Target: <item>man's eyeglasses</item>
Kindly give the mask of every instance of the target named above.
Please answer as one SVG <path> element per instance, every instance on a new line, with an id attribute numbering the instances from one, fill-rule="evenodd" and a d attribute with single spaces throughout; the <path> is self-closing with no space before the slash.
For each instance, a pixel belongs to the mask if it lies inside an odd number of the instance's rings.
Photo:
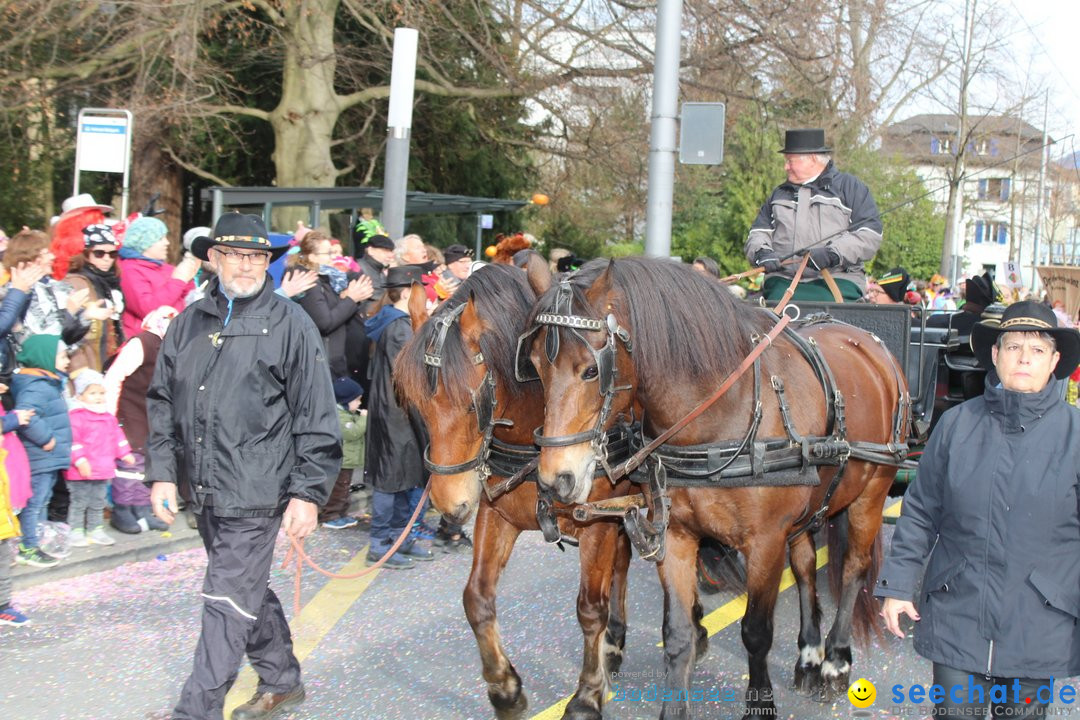
<path id="1" fill-rule="evenodd" d="M 114 259 L 118 257 L 118 251 L 116 250 L 107 251 L 98 249 L 92 249 L 91 252 L 92 256 L 98 259 L 102 259 L 106 257 L 112 258 Z"/>
<path id="2" fill-rule="evenodd" d="M 222 256 L 225 263 L 231 266 L 240 266 L 246 259 L 252 267 L 259 267 L 267 265 L 269 260 L 269 254 L 257 252 L 253 253 L 243 253 L 231 250 L 214 249 Z"/>

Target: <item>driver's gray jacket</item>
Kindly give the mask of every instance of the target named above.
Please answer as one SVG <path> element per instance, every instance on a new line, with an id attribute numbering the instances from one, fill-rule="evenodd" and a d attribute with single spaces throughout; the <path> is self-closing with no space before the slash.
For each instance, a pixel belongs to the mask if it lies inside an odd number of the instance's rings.
<path id="1" fill-rule="evenodd" d="M 744 247 L 745 256 L 752 262 L 757 252 L 763 248 L 770 248 L 782 258 L 809 248 L 823 238 L 829 238 L 819 245 L 834 249 L 840 258 L 840 265 L 829 269 L 834 278 L 849 280 L 865 291 L 866 280 L 863 265 L 874 257 L 882 242 L 882 223 L 878 209 L 868 187 L 853 175 L 838 171 L 831 160 L 819 176 L 805 185 L 786 182 L 776 188 L 762 207 L 753 223 Z M 773 275 L 793 278 L 797 264 L 792 263 Z M 816 279 L 820 273 L 808 266 L 803 275 L 804 280 Z"/>

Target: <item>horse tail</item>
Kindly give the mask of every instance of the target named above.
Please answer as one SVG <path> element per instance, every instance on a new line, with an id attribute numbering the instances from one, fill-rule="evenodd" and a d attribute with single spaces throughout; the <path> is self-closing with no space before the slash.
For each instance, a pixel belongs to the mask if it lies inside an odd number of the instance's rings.
<path id="1" fill-rule="evenodd" d="M 878 616 L 879 604 L 873 594 L 883 557 L 882 533 L 880 529 L 869 551 L 869 558 L 862 585 L 859 589 L 851 619 L 853 640 L 861 646 L 866 647 L 872 639 L 881 639 L 882 633 Z M 843 582 L 844 559 L 849 543 L 849 522 L 848 508 L 841 511 L 827 522 L 828 566 L 828 574 L 830 591 L 834 601 L 838 602 L 841 595 Z"/>

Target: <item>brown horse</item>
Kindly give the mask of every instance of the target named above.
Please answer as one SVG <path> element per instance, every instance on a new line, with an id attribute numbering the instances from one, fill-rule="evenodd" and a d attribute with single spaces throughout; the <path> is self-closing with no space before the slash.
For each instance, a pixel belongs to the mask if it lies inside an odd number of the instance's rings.
<path id="1" fill-rule="evenodd" d="M 539 530 L 537 485 L 530 480 L 490 500 L 483 487 L 489 467 L 494 480 L 504 480 L 515 457 L 535 458 L 532 432 L 543 420 L 543 397 L 539 383 L 517 383 L 514 370 L 514 347 L 535 297 L 522 270 L 506 265 L 490 265 L 474 274 L 419 329 L 399 355 L 394 377 L 400 392 L 421 415 L 431 436 L 426 458 L 431 472 L 431 499 L 444 516 L 460 523 L 476 512 L 473 565 L 463 596 L 466 614 L 479 646 L 488 695 L 498 717 L 520 717 L 527 705 L 520 678 L 502 646 L 496 614 L 496 586 L 521 531 Z M 578 538 L 581 568 L 577 613 L 584 640 L 583 664 L 576 691 L 565 711 L 565 718 L 598 718 L 610 671 L 618 670 L 625 638 L 625 590 L 631 548 L 618 522 L 606 521 L 579 524 L 558 516 L 558 534 Z M 600 500 L 629 493 L 631 485 L 627 480 L 614 485 L 603 478 L 588 497 Z M 530 271 L 548 273 L 542 263 Z"/>
<path id="2" fill-rule="evenodd" d="M 700 537 L 711 536 L 741 551 L 746 559 L 748 602 L 741 633 L 749 658 L 748 715 L 776 715 L 766 660 L 773 640 L 773 613 L 788 543 L 800 593 L 801 625 L 795 687 L 824 696 L 847 689 L 852 628 L 869 632 L 875 622 L 872 596 L 864 590 L 874 583 L 882 508 L 896 469 L 883 463 L 884 448 L 904 450 L 906 384 L 890 354 L 874 336 L 849 326 L 828 322 L 807 325 L 798 332 L 808 343 L 781 333 L 761 355 L 759 369 L 741 376 L 728 393 L 659 449 L 677 464 L 711 449 L 731 449 L 731 463 L 742 463 L 747 472 L 669 481 L 667 491 L 671 504 L 666 535 L 666 557 L 657 566 L 665 593 L 664 647 L 667 684 L 672 690 L 660 717 L 689 717 L 689 685 L 695 650 L 693 612 L 696 550 Z M 538 482 L 565 503 L 584 503 L 593 487 L 591 468 L 598 461 L 596 432 L 636 402 L 643 410 L 643 434 L 656 438 L 713 393 L 777 321 L 774 315 L 735 301 L 726 288 L 682 265 L 665 260 L 627 258 L 590 263 L 564 282 L 547 289 L 533 310 L 533 336 L 522 343 L 544 384 L 546 404 Z M 837 614 L 826 642 L 821 644 L 813 539 L 801 521 L 825 504 L 821 517 L 844 514 L 829 524 L 846 541 L 830 565 L 843 564 Z M 799 458 L 835 454 L 833 466 L 815 467 Z M 813 346 L 820 348 L 826 367 L 812 365 Z M 830 396 L 825 388 L 834 373 L 836 393 Z M 844 468 L 836 487 L 829 488 L 838 467 Z"/>

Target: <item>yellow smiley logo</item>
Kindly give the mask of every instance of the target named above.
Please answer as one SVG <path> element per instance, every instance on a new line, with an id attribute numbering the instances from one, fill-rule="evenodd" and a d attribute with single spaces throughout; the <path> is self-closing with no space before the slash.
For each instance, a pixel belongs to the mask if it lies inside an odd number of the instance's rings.
<path id="1" fill-rule="evenodd" d="M 876 698 L 876 689 L 874 685 L 865 679 L 860 678 L 848 688 L 848 698 L 852 705 L 858 708 L 866 708 L 873 704 Z"/>

